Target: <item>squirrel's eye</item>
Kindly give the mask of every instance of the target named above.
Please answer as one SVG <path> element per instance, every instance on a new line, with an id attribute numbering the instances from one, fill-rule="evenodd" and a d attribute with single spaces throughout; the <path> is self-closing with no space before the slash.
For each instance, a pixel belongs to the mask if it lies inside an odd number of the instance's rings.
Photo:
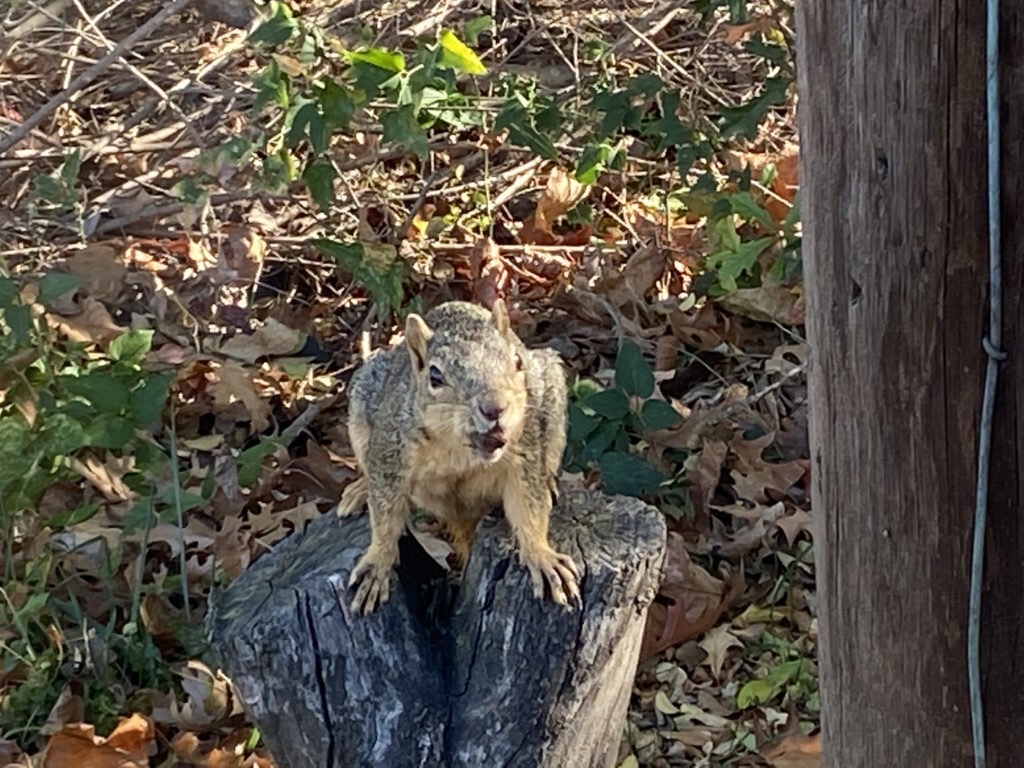
<path id="1" fill-rule="evenodd" d="M 446 382 L 442 373 L 436 366 L 431 365 L 429 371 L 429 383 L 432 388 L 436 388 L 444 386 Z"/>

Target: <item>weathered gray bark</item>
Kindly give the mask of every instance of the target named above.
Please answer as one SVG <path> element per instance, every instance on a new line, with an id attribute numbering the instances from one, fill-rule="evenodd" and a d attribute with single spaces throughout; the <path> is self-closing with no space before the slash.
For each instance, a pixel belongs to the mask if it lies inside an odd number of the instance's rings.
<path id="1" fill-rule="evenodd" d="M 515 557 L 505 521 L 490 516 L 481 523 L 461 588 L 457 590 L 411 536 L 403 538 L 398 588 L 389 602 L 367 617 L 354 615 L 335 596 L 335 584 L 343 584 L 370 539 L 365 517 L 343 520 L 327 514 L 256 562 L 217 601 L 211 636 L 226 669 L 281 767 L 419 766 L 611 766 L 616 757 L 648 606 L 660 583 L 666 531 L 661 513 L 637 500 L 579 491 L 565 491 L 551 520 L 553 545 L 573 556 L 582 569 L 583 608 L 571 611 L 533 597 L 528 574 Z"/>
<path id="2" fill-rule="evenodd" d="M 973 767 L 966 648 L 972 525 L 988 297 L 985 110 L 985 4 L 928 0 L 806 0 L 798 4 L 802 185 L 809 337 L 813 350 L 810 396 L 815 513 L 822 525 L 815 542 L 821 605 L 821 688 L 826 768 L 917 766 L 960 768 Z M 995 415 L 982 625 L 982 662 L 989 768 L 1024 765 L 1024 598 L 1024 522 L 1019 509 L 1024 493 L 1024 355 L 1019 354 L 1024 330 L 1024 164 L 1024 3 L 1002 1 L 1001 44 L 1003 151 L 1003 345 L 1011 354 L 1001 373 Z"/>

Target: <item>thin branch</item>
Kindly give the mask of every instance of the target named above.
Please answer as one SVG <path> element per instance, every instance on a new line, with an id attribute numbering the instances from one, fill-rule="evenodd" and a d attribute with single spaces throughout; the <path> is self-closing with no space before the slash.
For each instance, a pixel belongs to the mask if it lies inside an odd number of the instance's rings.
<path id="1" fill-rule="evenodd" d="M 28 134 L 82 89 L 92 82 L 127 51 L 152 33 L 172 15 L 186 8 L 194 0 L 174 0 L 155 14 L 135 31 L 117 44 L 111 51 L 81 74 L 62 91 L 54 97 L 0 141 L 0 154 L 5 154 L 13 147 L 25 139 Z"/>

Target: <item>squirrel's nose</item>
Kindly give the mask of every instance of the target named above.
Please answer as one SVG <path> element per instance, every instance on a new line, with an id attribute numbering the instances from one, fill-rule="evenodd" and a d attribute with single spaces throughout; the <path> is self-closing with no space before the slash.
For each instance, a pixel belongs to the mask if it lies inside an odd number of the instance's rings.
<path id="1" fill-rule="evenodd" d="M 480 404 L 479 410 L 482 416 L 489 422 L 497 423 L 502 415 L 502 408 L 496 403 L 492 401 L 486 401 Z"/>

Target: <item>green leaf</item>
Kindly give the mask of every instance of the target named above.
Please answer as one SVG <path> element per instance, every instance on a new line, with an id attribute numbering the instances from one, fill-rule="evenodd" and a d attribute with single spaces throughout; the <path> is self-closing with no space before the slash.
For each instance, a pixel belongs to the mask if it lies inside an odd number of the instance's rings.
<path id="1" fill-rule="evenodd" d="M 78 176 L 81 163 L 81 151 L 77 148 L 65 154 L 65 158 L 59 169 L 60 178 L 66 189 L 72 189 L 78 180 Z"/>
<path id="2" fill-rule="evenodd" d="M 393 248 L 380 246 L 374 248 L 362 243 L 344 243 L 324 238 L 312 240 L 313 246 L 335 259 L 341 269 L 351 274 L 356 281 L 365 287 L 378 306 L 380 314 L 386 315 L 401 306 L 403 294 L 402 278 L 403 272 L 403 262 L 397 258 L 397 253 Z"/>
<path id="3" fill-rule="evenodd" d="M 382 130 L 382 137 L 385 142 L 392 142 L 402 144 L 422 158 L 429 154 L 429 142 L 424 130 L 417 120 L 414 109 L 411 105 L 407 105 L 388 111 L 381 120 Z"/>
<path id="4" fill-rule="evenodd" d="M 40 454 L 50 456 L 65 456 L 70 455 L 87 444 L 88 440 L 82 420 L 65 413 L 57 412 L 48 415 L 39 433 L 39 442 L 38 449 Z"/>
<path id="5" fill-rule="evenodd" d="M 263 43 L 271 47 L 279 46 L 291 37 L 297 26 L 288 7 L 282 3 L 277 3 L 273 5 L 274 11 L 273 15 L 257 27 L 249 36 L 249 42 L 255 45 Z"/>
<path id="6" fill-rule="evenodd" d="M 52 528 L 61 529 L 86 521 L 95 515 L 100 506 L 98 502 L 90 502 L 69 510 L 62 510 L 51 515 L 47 521 L 47 525 Z"/>
<path id="7" fill-rule="evenodd" d="M 526 107 L 516 97 L 506 102 L 498 113 L 495 119 L 495 130 L 505 129 L 509 130 L 509 141 L 513 144 L 527 148 L 546 159 L 553 160 L 557 158 L 557 151 L 551 139 L 540 131 L 534 123 Z"/>
<path id="8" fill-rule="evenodd" d="M 272 454 L 278 445 L 278 440 L 268 439 L 262 441 L 251 447 L 242 451 L 238 457 L 238 477 L 241 487 L 251 487 L 259 478 L 262 468 L 262 459 L 266 456 Z"/>
<path id="9" fill-rule="evenodd" d="M 568 416 L 568 432 L 567 439 L 571 442 L 582 442 L 602 423 L 598 417 L 587 415 L 577 404 L 573 403 L 569 405 Z"/>
<path id="10" fill-rule="evenodd" d="M 646 429 L 651 430 L 658 430 L 667 429 L 677 426 L 682 420 L 680 414 L 665 401 L 656 399 L 646 400 L 641 408 L 640 417 Z"/>
<path id="11" fill-rule="evenodd" d="M 689 145 L 693 140 L 694 134 L 693 129 L 681 122 L 676 113 L 681 95 L 677 92 L 665 92 L 660 99 L 660 106 L 661 116 L 656 120 L 650 121 L 645 124 L 643 130 L 645 135 L 659 140 L 655 151 L 660 153 L 671 147 L 679 147 Z"/>
<path id="12" fill-rule="evenodd" d="M 330 125 L 332 131 L 347 128 L 356 112 L 356 104 L 348 89 L 331 79 L 327 79 L 319 90 L 318 100 L 325 119 Z"/>
<path id="13" fill-rule="evenodd" d="M 467 21 L 463 24 L 463 32 L 465 37 L 469 44 L 474 46 L 478 45 L 478 39 L 480 34 L 493 26 L 493 20 L 491 16 L 487 15 L 483 15 Z"/>
<path id="14" fill-rule="evenodd" d="M 40 303 L 47 304 L 57 298 L 75 289 L 81 284 L 82 280 L 79 276 L 67 273 L 49 272 L 38 280 L 38 299 Z"/>
<path id="15" fill-rule="evenodd" d="M 129 419 L 119 416 L 109 416 L 103 415 L 85 426 L 85 435 L 86 443 L 91 446 L 111 449 L 122 448 L 132 439 L 134 432 L 134 425 Z"/>
<path id="16" fill-rule="evenodd" d="M 362 244 L 358 242 L 345 243 L 325 238 L 317 238 L 311 242 L 316 248 L 335 259 L 339 266 L 347 272 L 355 273 L 361 265 L 363 254 Z"/>
<path id="17" fill-rule="evenodd" d="M 332 133 L 330 125 L 323 117 L 319 111 L 315 111 L 309 119 L 308 124 L 308 133 L 310 146 L 317 155 L 323 154 L 329 147 Z"/>
<path id="18" fill-rule="evenodd" d="M 486 68 L 476 53 L 458 38 L 453 31 L 447 29 L 440 32 L 439 41 L 441 49 L 441 54 L 438 60 L 438 66 L 454 69 L 468 74 L 481 75 L 486 74 Z"/>
<path id="19" fill-rule="evenodd" d="M 29 338 L 29 333 L 32 323 L 30 309 L 28 306 L 20 304 L 13 304 L 4 307 L 4 319 L 15 339 L 20 346 L 27 345 Z"/>
<path id="20" fill-rule="evenodd" d="M 82 375 L 65 375 L 58 377 L 57 382 L 69 395 L 81 398 L 88 402 L 96 412 L 111 415 L 119 414 L 129 403 L 130 394 L 127 386 L 111 374 L 109 369 L 92 371 Z"/>
<path id="21" fill-rule="evenodd" d="M 280 69 L 276 61 L 271 60 L 264 69 L 256 73 L 252 79 L 257 92 L 254 104 L 255 109 L 259 110 L 265 105 L 272 102 L 282 109 L 288 109 L 290 102 L 288 87 L 288 78 Z"/>
<path id="22" fill-rule="evenodd" d="M 736 107 L 722 107 L 722 120 L 720 126 L 721 138 L 725 139 L 735 135 L 741 135 L 751 139 L 756 136 L 758 127 L 771 108 L 785 103 L 791 79 L 787 77 L 776 76 L 766 80 L 760 94 L 749 101 Z"/>
<path id="23" fill-rule="evenodd" d="M 645 399 L 650 397 L 654 392 L 655 380 L 652 368 L 644 358 L 639 348 L 634 342 L 627 340 L 622 343 L 618 353 L 615 365 L 615 386 L 629 395 L 635 395 Z"/>
<path id="24" fill-rule="evenodd" d="M 587 144 L 576 164 L 575 179 L 584 184 L 592 184 L 596 182 L 598 176 L 606 167 L 613 148 L 605 142 Z"/>
<path id="25" fill-rule="evenodd" d="M 586 398 L 583 404 L 598 414 L 608 419 L 621 419 L 629 410 L 629 401 L 625 394 L 617 389 L 608 389 L 596 393 Z"/>
<path id="26" fill-rule="evenodd" d="M 731 215 L 727 215 L 715 222 L 714 228 L 714 232 L 718 237 L 721 245 L 725 250 L 733 252 L 737 251 L 740 246 L 741 241 L 739 235 L 736 230 L 735 223 Z"/>
<path id="27" fill-rule="evenodd" d="M 337 175 L 333 164 L 325 161 L 318 161 L 308 165 L 303 174 L 303 179 L 307 186 L 313 199 L 322 211 L 326 212 L 335 201 L 334 186 L 334 181 Z"/>
<path id="28" fill-rule="evenodd" d="M 748 221 L 756 221 L 768 230 L 773 231 L 777 230 L 777 225 L 768 212 L 755 201 L 749 192 L 738 192 L 730 196 L 729 201 L 733 212 Z"/>
<path id="29" fill-rule="evenodd" d="M 800 659 L 781 663 L 772 669 L 766 677 L 749 681 L 743 685 L 737 695 L 737 705 L 742 708 L 764 704 L 770 701 L 783 691 L 790 682 L 797 678 L 805 662 Z"/>
<path id="30" fill-rule="evenodd" d="M 742 273 L 750 274 L 754 267 L 761 252 L 776 242 L 776 238 L 769 237 L 751 241 L 741 242 L 735 251 L 720 252 L 708 258 L 708 263 L 714 267 L 720 284 L 727 291 L 733 291 L 737 289 L 737 279 Z"/>
<path id="31" fill-rule="evenodd" d="M 602 488 L 608 493 L 632 496 L 639 496 L 650 493 L 656 490 L 664 478 L 657 469 L 641 459 L 630 454 L 621 452 L 609 452 L 601 456 L 598 462 L 601 473 Z"/>
<path id="32" fill-rule="evenodd" d="M 610 447 L 622 430 L 622 424 L 618 421 L 603 421 L 594 432 L 586 438 L 585 443 L 576 460 L 580 465 L 584 467 L 597 460 Z"/>
<path id="33" fill-rule="evenodd" d="M 170 385 L 176 375 L 170 372 L 151 375 L 139 386 L 132 391 L 130 397 L 131 412 L 134 416 L 136 426 L 147 427 L 159 422 L 168 399 Z"/>
<path id="34" fill-rule="evenodd" d="M 34 619 L 45 608 L 50 595 L 46 592 L 39 592 L 31 595 L 21 607 L 14 612 L 17 621 L 23 622 L 27 619 Z"/>
<path id="35" fill-rule="evenodd" d="M 151 349 L 154 331 L 147 329 L 135 329 L 122 334 L 110 342 L 108 353 L 112 359 L 134 365 L 140 364 Z"/>
<path id="36" fill-rule="evenodd" d="M 359 51 L 345 51 L 345 56 L 351 64 L 361 63 L 367 64 L 392 74 L 405 71 L 405 61 L 402 53 L 379 48 L 372 48 Z"/>
<path id="37" fill-rule="evenodd" d="M 780 45 L 766 42 L 763 37 L 763 34 L 748 40 L 744 45 L 744 49 L 749 52 L 762 57 L 774 65 L 781 67 L 790 67 L 788 50 Z"/>
<path id="38" fill-rule="evenodd" d="M 288 129 L 285 136 L 285 142 L 288 147 L 295 148 L 308 134 L 308 129 L 311 122 L 318 114 L 316 104 L 312 102 L 308 102 L 296 106 L 292 115 Z"/>
<path id="39" fill-rule="evenodd" d="M 52 203 L 59 203 L 63 201 L 65 189 L 56 180 L 49 176 L 43 175 L 39 175 L 33 180 L 33 184 L 36 194 L 45 201 Z"/>
<path id="40" fill-rule="evenodd" d="M 6 490 L 13 482 L 21 480 L 28 471 L 32 464 L 32 458 L 30 454 L 29 447 L 31 436 L 29 427 L 19 415 L 12 415 L 0 419 L 0 490 Z M 9 512 L 15 511 L 8 508 Z"/>

